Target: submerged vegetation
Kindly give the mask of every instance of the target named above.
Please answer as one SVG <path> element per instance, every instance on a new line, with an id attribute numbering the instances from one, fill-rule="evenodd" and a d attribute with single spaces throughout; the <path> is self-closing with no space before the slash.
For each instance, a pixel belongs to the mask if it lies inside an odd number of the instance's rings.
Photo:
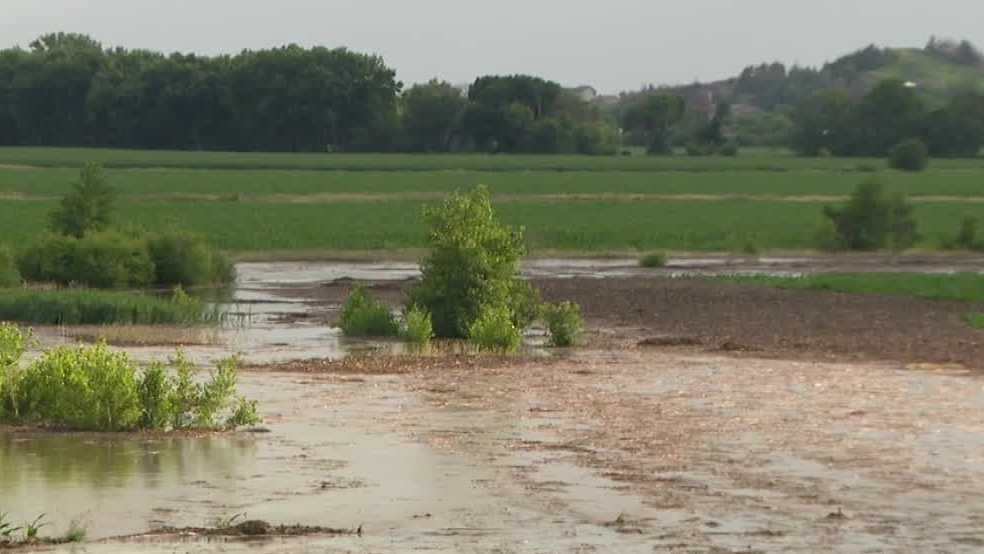
<path id="1" fill-rule="evenodd" d="M 11 324 L 1 324 L 0 330 L 0 422 L 34 425 L 75 430 L 113 432 L 141 430 L 230 429 L 259 422 L 256 404 L 236 394 L 238 360 L 232 359 L 219 362 L 208 380 L 201 382 L 194 381 L 194 368 L 180 352 L 172 361 L 174 376 L 168 374 L 163 364 L 155 363 L 141 370 L 124 353 L 112 351 L 103 344 L 86 347 L 60 347 L 48 351 L 22 369 L 18 365 L 29 336 Z"/>

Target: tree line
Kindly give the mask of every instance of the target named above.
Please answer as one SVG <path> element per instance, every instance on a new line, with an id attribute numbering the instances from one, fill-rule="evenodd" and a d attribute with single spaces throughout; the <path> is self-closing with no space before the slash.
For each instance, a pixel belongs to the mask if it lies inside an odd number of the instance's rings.
<path id="1" fill-rule="evenodd" d="M 527 76 L 491 76 L 478 79 L 466 94 L 449 83 L 434 81 L 404 90 L 394 71 L 381 58 L 340 49 L 304 48 L 295 45 L 214 57 L 107 48 L 86 35 L 60 33 L 43 36 L 27 47 L 0 50 L 0 145 L 119 147 L 123 148 L 306 152 L 345 151 L 483 151 L 602 154 L 615 152 L 617 129 L 597 109 L 554 82 Z"/>

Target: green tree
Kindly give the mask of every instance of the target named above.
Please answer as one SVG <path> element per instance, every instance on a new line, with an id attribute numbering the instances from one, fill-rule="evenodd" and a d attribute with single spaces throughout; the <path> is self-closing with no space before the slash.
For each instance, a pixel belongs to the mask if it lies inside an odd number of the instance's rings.
<path id="1" fill-rule="evenodd" d="M 403 107 L 403 125 L 408 147 L 411 151 L 444 152 L 451 148 L 453 135 L 458 126 L 467 101 L 460 91 L 449 83 L 434 79 L 426 84 L 413 86 L 405 92 L 402 99 Z"/>
<path id="2" fill-rule="evenodd" d="M 485 187 L 480 186 L 467 193 L 452 193 L 441 204 L 425 209 L 425 217 L 429 225 L 430 255 L 422 261 L 422 281 L 410 292 L 410 304 L 423 309 L 431 314 L 436 336 L 448 338 L 468 338 L 473 324 L 484 310 L 506 310 L 517 328 L 524 329 L 536 315 L 536 302 L 530 286 L 518 277 L 520 259 L 526 252 L 522 229 L 514 229 L 500 223 L 493 209 L 489 192 Z"/>
<path id="3" fill-rule="evenodd" d="M 849 152 L 852 140 L 851 123 L 852 102 L 848 94 L 841 90 L 827 90 L 814 94 L 795 109 L 792 116 L 793 124 L 791 143 L 794 150 L 803 155 L 815 156 L 823 150 L 843 155 Z"/>
<path id="4" fill-rule="evenodd" d="M 918 238 L 916 221 L 913 216 L 911 206 L 902 194 L 889 194 L 882 183 L 874 178 L 859 185 L 850 198 L 843 206 L 837 207 L 828 206 L 824 208 L 824 214 L 834 225 L 837 246 L 850 250 L 875 250 L 885 248 L 896 250 L 903 250 L 912 246 Z"/>
<path id="5" fill-rule="evenodd" d="M 647 95 L 634 104 L 627 108 L 622 116 L 622 124 L 623 128 L 642 137 L 649 154 L 663 154 L 671 152 L 670 133 L 673 126 L 680 122 L 684 115 L 685 105 L 683 98 L 676 95 L 661 93 Z"/>
<path id="6" fill-rule="evenodd" d="M 106 230 L 110 225 L 115 207 L 116 191 L 108 185 L 101 166 L 95 163 L 89 163 L 84 166 L 80 173 L 80 178 L 71 192 L 63 197 L 59 207 L 51 215 L 51 229 L 57 233 L 80 238 L 90 232 Z"/>

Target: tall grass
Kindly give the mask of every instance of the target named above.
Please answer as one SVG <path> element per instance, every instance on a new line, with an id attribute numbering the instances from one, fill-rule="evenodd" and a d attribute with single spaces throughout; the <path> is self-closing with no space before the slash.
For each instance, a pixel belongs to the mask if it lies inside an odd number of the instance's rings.
<path id="1" fill-rule="evenodd" d="M 974 313 L 968 315 L 966 319 L 970 326 L 976 329 L 984 329 L 984 313 Z"/>
<path id="2" fill-rule="evenodd" d="M 15 321 L 23 323 L 60 325 L 111 324 L 144 324 L 153 325 L 164 324 L 187 325 L 207 324 L 220 322 L 221 316 L 217 309 L 187 296 L 171 299 L 136 293 L 73 289 L 47 291 L 24 289 L 10 289 L 0 292 L 0 321 Z"/>
<path id="3" fill-rule="evenodd" d="M 864 273 L 857 274 L 821 274 L 798 277 L 752 276 L 735 276 L 722 278 L 734 282 L 767 286 L 785 289 L 815 290 L 857 294 L 878 294 L 914 297 L 935 300 L 946 300 L 976 302 L 984 301 L 984 275 L 971 273 L 949 274 Z"/>
<path id="4" fill-rule="evenodd" d="M 4 245 L 0 245 L 0 288 L 5 287 L 13 287 L 21 283 L 21 277 L 17 267 L 15 258 L 12 250 Z"/>

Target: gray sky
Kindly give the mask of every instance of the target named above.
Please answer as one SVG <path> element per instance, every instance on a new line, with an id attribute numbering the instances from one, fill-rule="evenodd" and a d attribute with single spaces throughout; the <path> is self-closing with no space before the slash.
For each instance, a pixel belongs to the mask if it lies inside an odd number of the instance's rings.
<path id="1" fill-rule="evenodd" d="M 421 82 L 435 76 L 457 83 L 471 82 L 479 74 L 530 73 L 571 85 L 592 84 L 604 93 L 637 88 L 644 83 L 673 84 L 731 76 L 752 63 L 773 60 L 813 66 L 870 43 L 895 46 L 923 46 L 931 35 L 967 38 L 984 47 L 984 0 L 591 0 L 279 0 L 0 0 L 0 46 L 25 45 L 42 33 L 60 30 L 88 33 L 107 45 L 214 54 L 293 43 L 305 45 L 346 46 L 353 50 L 380 54 L 405 83 Z"/>

